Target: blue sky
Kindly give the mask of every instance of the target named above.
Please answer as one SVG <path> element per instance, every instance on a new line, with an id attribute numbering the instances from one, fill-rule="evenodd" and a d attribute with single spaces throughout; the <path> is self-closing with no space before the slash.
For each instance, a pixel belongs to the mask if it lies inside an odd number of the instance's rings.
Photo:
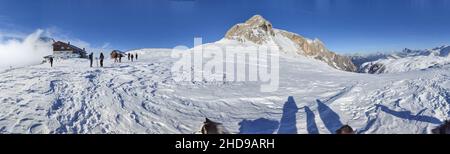
<path id="1" fill-rule="evenodd" d="M 259 14 L 271 21 L 274 27 L 294 32 L 310 38 L 318 38 L 324 42 L 328 48 L 341 53 L 387 51 L 400 50 L 407 47 L 416 49 L 429 48 L 445 44 L 450 45 L 450 0 L 0 0 L 0 32 L 10 31 L 30 33 L 39 28 L 44 29 L 57 29 L 59 33 L 88 42 L 94 46 L 101 46 L 109 43 L 112 48 L 124 50 L 130 49 L 151 47 L 158 48 L 170 48 L 180 45 L 193 46 L 193 37 L 202 37 L 204 42 L 211 42 L 216 41 L 223 37 L 227 30 L 236 23 L 243 22 L 255 14 Z"/>

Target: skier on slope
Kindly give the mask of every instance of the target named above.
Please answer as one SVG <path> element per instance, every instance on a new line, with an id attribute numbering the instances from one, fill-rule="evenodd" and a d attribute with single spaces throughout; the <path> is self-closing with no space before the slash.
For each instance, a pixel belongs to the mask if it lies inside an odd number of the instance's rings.
<path id="1" fill-rule="evenodd" d="M 131 54 L 131 60 L 133 63 L 134 56 L 135 55 Z"/>
<path id="2" fill-rule="evenodd" d="M 100 61 L 100 67 L 103 67 L 103 63 L 104 57 L 103 53 L 100 53 L 100 57 L 99 55 Z"/>
<path id="3" fill-rule="evenodd" d="M 138 53 L 135 53 L 135 59 L 138 60 Z"/>
<path id="4" fill-rule="evenodd" d="M 93 54 L 92 51 L 90 55 L 89 53 L 90 66 L 91 67 L 93 67 Z"/>
<path id="5" fill-rule="evenodd" d="M 131 54 L 130 53 L 126 54 L 128 55 L 128 59 L 130 62 L 130 58 Z"/>

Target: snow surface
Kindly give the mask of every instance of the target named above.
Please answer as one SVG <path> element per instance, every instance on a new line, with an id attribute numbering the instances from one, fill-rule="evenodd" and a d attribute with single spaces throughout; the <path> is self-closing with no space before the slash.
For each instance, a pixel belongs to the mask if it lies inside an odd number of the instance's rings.
<path id="1" fill-rule="evenodd" d="M 426 133 L 449 117 L 450 87 L 450 66 L 405 72 L 375 75 L 339 71 L 322 62 L 305 57 L 282 54 L 280 60 L 280 86 L 278 91 L 267 93 L 260 92 L 260 82 L 175 82 L 170 71 L 173 63 L 177 60 L 170 57 L 171 49 L 139 49 L 131 52 L 141 54 L 136 62 L 113 63 L 108 59 L 105 63 L 105 68 L 89 68 L 89 62 L 85 59 L 69 59 L 56 61 L 52 69 L 48 64 L 43 64 L 9 70 L 0 73 L 0 133 L 7 133 L 186 133 L 190 134 L 199 130 L 205 117 L 223 124 L 226 129 L 233 133 L 255 134 L 266 133 L 270 134 L 275 133 L 287 134 L 294 133 L 332 133 L 344 124 L 348 124 L 361 133 Z M 234 42 L 229 40 L 222 40 L 216 43 L 224 45 Z"/>

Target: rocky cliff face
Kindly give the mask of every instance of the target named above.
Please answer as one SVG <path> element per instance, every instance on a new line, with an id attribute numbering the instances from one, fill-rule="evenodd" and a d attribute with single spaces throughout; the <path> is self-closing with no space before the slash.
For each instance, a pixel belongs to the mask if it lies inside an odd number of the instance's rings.
<path id="1" fill-rule="evenodd" d="M 234 26 L 226 33 L 225 38 L 242 42 L 250 42 L 261 45 L 268 44 L 276 44 L 279 48 L 285 52 L 293 52 L 300 55 L 311 57 L 318 60 L 322 61 L 335 68 L 346 71 L 354 72 L 357 70 L 356 67 L 348 57 L 339 55 L 333 52 L 329 51 L 321 41 L 317 39 L 315 40 L 311 40 L 294 33 L 282 30 L 274 29 L 271 23 L 259 15 L 255 15 L 244 23 L 241 23 Z"/>
<path id="2" fill-rule="evenodd" d="M 263 44 L 269 41 L 274 35 L 275 37 L 275 33 L 270 22 L 266 20 L 261 16 L 257 15 L 255 15 L 244 23 L 239 23 L 234 26 L 226 33 L 225 38 L 230 39 L 241 41 L 241 42 L 250 41 L 257 44 Z"/>

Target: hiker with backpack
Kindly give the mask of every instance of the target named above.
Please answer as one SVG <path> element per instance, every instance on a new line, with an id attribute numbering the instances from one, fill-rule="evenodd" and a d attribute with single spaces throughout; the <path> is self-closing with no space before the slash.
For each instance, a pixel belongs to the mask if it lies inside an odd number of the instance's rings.
<path id="1" fill-rule="evenodd" d="M 90 67 L 94 67 L 92 66 L 93 64 L 93 54 L 92 51 L 90 55 L 89 53 L 90 66 Z"/>
<path id="2" fill-rule="evenodd" d="M 49 61 L 52 68 L 53 66 L 53 57 L 49 57 Z"/>
<path id="3" fill-rule="evenodd" d="M 100 57 L 99 55 L 100 61 L 100 67 L 103 67 L 103 63 L 104 57 L 103 53 L 100 53 Z"/>

